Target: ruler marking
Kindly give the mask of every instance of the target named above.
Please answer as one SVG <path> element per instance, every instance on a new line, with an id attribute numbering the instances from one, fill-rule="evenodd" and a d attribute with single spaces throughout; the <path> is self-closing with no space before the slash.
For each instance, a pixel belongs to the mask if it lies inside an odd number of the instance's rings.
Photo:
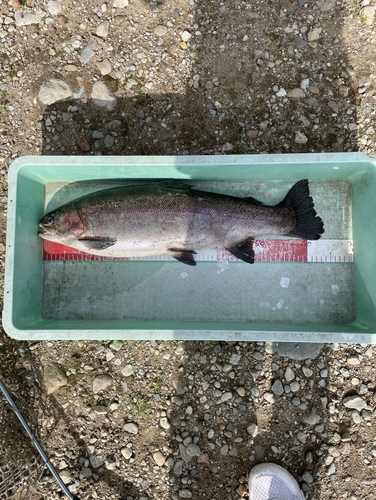
<path id="1" fill-rule="evenodd" d="M 255 261 L 262 262 L 328 262 L 332 263 L 349 262 L 353 262 L 353 244 L 352 240 L 327 240 L 309 241 L 294 239 L 270 239 L 258 240 L 254 240 Z M 81 261 L 89 261 L 93 260 L 102 261 L 112 260 L 141 261 L 173 261 L 172 257 L 168 255 L 164 255 L 129 258 L 98 256 L 89 254 L 51 242 L 43 241 L 43 259 L 47 261 L 62 261 L 66 260 Z M 209 249 L 198 251 L 195 257 L 197 261 L 238 261 L 238 259 L 225 249 Z"/>

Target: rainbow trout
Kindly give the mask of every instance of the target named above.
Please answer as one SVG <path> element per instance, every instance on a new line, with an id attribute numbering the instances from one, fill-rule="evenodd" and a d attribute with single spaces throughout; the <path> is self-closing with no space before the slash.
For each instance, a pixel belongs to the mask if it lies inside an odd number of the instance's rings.
<path id="1" fill-rule="evenodd" d="M 159 183 L 111 188 L 90 194 L 66 204 L 44 216 L 39 224 L 43 231 L 39 234 L 44 239 L 60 243 L 90 254 L 109 257 L 137 257 L 167 254 L 188 265 L 196 265 L 195 250 L 207 248 L 225 248 L 243 262 L 254 263 L 253 238 L 258 235 L 281 235 L 311 240 L 318 240 L 324 231 L 322 219 L 316 215 L 307 180 L 301 180 L 290 189 L 283 201 L 274 206 L 266 206 L 252 198 L 240 198 L 197 190 L 185 185 L 169 183 Z"/>

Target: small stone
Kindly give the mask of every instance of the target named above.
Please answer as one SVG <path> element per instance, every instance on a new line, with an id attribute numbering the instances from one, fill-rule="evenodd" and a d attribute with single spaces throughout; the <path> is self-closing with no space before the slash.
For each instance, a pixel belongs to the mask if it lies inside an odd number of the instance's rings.
<path id="1" fill-rule="evenodd" d="M 171 425 L 167 417 L 162 417 L 160 420 L 160 425 L 162 428 L 167 430 L 170 429 Z"/>
<path id="2" fill-rule="evenodd" d="M 336 3 L 336 0 L 319 0 L 319 2 L 318 2 L 320 10 L 324 12 L 325 11 L 331 10 L 335 7 Z"/>
<path id="3" fill-rule="evenodd" d="M 15 22 L 17 27 L 25 26 L 35 24 L 40 24 L 44 16 L 44 12 L 40 9 L 37 9 L 34 11 L 23 9 L 15 11 Z"/>
<path id="4" fill-rule="evenodd" d="M 45 105 L 49 105 L 54 103 L 60 100 L 65 99 L 72 96 L 72 92 L 69 86 L 64 80 L 60 79 L 54 78 L 43 83 L 40 88 L 38 95 L 39 100 Z"/>
<path id="5" fill-rule="evenodd" d="M 184 462 L 184 460 L 177 460 L 179 461 L 175 462 L 173 469 L 174 474 L 178 475 L 182 474 L 183 470 Z"/>
<path id="6" fill-rule="evenodd" d="M 189 463 L 190 462 L 192 458 L 191 456 L 187 454 L 186 450 L 186 446 L 183 445 L 185 444 L 179 443 L 179 449 L 181 457 L 185 463 Z"/>
<path id="7" fill-rule="evenodd" d="M 351 409 L 355 409 L 359 411 L 367 407 L 366 403 L 361 397 L 357 395 L 352 395 L 354 396 L 349 396 L 344 398 L 343 401 L 344 406 Z"/>
<path id="8" fill-rule="evenodd" d="M 308 41 L 311 42 L 319 40 L 321 38 L 322 28 L 320 27 L 315 27 L 309 31 L 307 35 Z"/>
<path id="9" fill-rule="evenodd" d="M 359 412 L 354 410 L 351 414 L 352 418 L 354 423 L 358 425 L 359 424 L 362 422 L 362 418 L 360 414 L 358 413 Z"/>
<path id="10" fill-rule="evenodd" d="M 295 134 L 295 143 L 299 144 L 303 144 L 307 143 L 308 139 L 307 136 L 299 131 L 298 130 Z"/>
<path id="11" fill-rule="evenodd" d="M 199 456 L 201 453 L 200 447 L 193 443 L 191 443 L 186 447 L 186 451 L 188 455 L 192 457 L 195 456 Z"/>
<path id="12" fill-rule="evenodd" d="M 280 97 L 284 97 L 288 94 L 287 93 L 285 89 L 281 87 L 276 93 L 276 96 Z"/>
<path id="13" fill-rule="evenodd" d="M 273 384 L 271 387 L 272 390 L 275 395 L 280 396 L 283 394 L 284 390 L 282 383 L 278 378 Z"/>
<path id="14" fill-rule="evenodd" d="M 328 466 L 330 467 L 327 467 L 326 472 L 327 475 L 331 475 L 335 473 L 336 469 L 336 467 L 334 463 L 333 463 Z"/>
<path id="15" fill-rule="evenodd" d="M 187 31 L 183 31 L 182 35 L 181 36 L 182 41 L 185 42 L 189 41 L 191 39 L 192 35 Z"/>
<path id="16" fill-rule="evenodd" d="M 228 454 L 229 446 L 226 444 L 224 445 L 220 448 L 220 451 L 221 455 L 226 456 Z"/>
<path id="17" fill-rule="evenodd" d="M 168 29 L 166 26 L 162 25 L 157 25 L 154 29 L 154 34 L 157 36 L 162 37 L 167 33 Z"/>
<path id="18" fill-rule="evenodd" d="M 236 391 L 240 397 L 244 397 L 245 395 L 245 388 L 243 387 L 238 387 L 236 390 Z"/>
<path id="19" fill-rule="evenodd" d="M 348 96 L 350 88 L 344 85 L 340 85 L 338 89 L 338 93 L 340 97 L 344 98 Z"/>
<path id="20" fill-rule="evenodd" d="M 113 145 L 115 141 L 114 137 L 111 135 L 106 135 L 104 141 L 104 145 L 109 148 L 111 148 Z"/>
<path id="21" fill-rule="evenodd" d="M 307 78 L 305 78 L 301 80 L 300 88 L 304 90 L 305 92 L 309 84 L 309 79 Z"/>
<path id="22" fill-rule="evenodd" d="M 312 483 L 314 479 L 312 475 L 309 471 L 305 471 L 302 476 L 303 482 L 304 480 L 307 484 L 311 484 Z"/>
<path id="23" fill-rule="evenodd" d="M 245 497 L 247 495 L 248 491 L 248 490 L 245 484 L 240 484 L 236 490 L 236 493 L 241 497 Z"/>
<path id="24" fill-rule="evenodd" d="M 132 456 L 132 450 L 130 448 L 126 447 L 125 447 L 121 449 L 121 453 L 123 457 L 127 460 L 129 460 Z"/>
<path id="25" fill-rule="evenodd" d="M 273 394 L 268 392 L 266 393 L 265 393 L 263 397 L 264 397 L 264 398 L 268 403 L 273 404 L 275 403 L 275 398 Z"/>
<path id="26" fill-rule="evenodd" d="M 358 357 L 356 356 L 351 356 L 347 358 L 347 362 L 349 365 L 353 365 L 353 366 L 361 364 L 360 363 L 360 361 Z"/>
<path id="27" fill-rule="evenodd" d="M 307 436 L 303 431 L 299 431 L 296 436 L 299 441 L 304 444 L 307 440 Z"/>
<path id="28" fill-rule="evenodd" d="M 86 152 L 90 151 L 91 147 L 89 142 L 88 141 L 85 137 L 81 137 L 77 140 L 77 144 L 82 152 Z"/>
<path id="29" fill-rule="evenodd" d="M 109 34 L 109 25 L 110 27 L 109 21 L 105 20 L 106 21 L 102 21 L 97 27 L 96 32 L 97 36 L 101 37 L 102 38 L 106 38 Z"/>
<path id="30" fill-rule="evenodd" d="M 105 406 L 101 405 L 96 405 L 94 408 L 94 412 L 97 414 L 107 414 L 108 410 L 109 409 Z"/>
<path id="31" fill-rule="evenodd" d="M 134 434 L 138 434 L 139 430 L 138 424 L 131 422 L 124 424 L 124 429 L 127 433 Z"/>
<path id="32" fill-rule="evenodd" d="M 375 15 L 375 7 L 373 6 L 366 6 L 361 9 L 361 13 L 364 17 L 364 22 L 367 26 L 371 26 L 373 23 Z"/>
<path id="33" fill-rule="evenodd" d="M 61 470 L 60 469 L 59 474 L 62 480 L 63 478 L 64 483 L 69 484 L 71 482 L 72 478 L 70 472 L 67 470 Z"/>
<path id="34" fill-rule="evenodd" d="M 313 370 L 312 370 L 309 368 L 305 366 L 303 366 L 302 369 L 303 372 L 306 377 L 309 378 L 313 375 Z"/>
<path id="35" fill-rule="evenodd" d="M 108 470 L 115 470 L 116 466 L 116 459 L 113 457 L 107 457 L 105 460 L 105 468 Z"/>
<path id="36" fill-rule="evenodd" d="M 187 46 L 186 42 L 181 42 L 179 45 L 181 49 L 186 50 L 187 50 L 188 46 Z"/>
<path id="37" fill-rule="evenodd" d="M 134 374 L 134 370 L 131 364 L 127 364 L 122 368 L 121 372 L 123 376 L 128 377 Z"/>
<path id="38" fill-rule="evenodd" d="M 232 354 L 230 358 L 229 363 L 232 365 L 238 365 L 241 359 L 241 355 L 239 354 Z"/>
<path id="39" fill-rule="evenodd" d="M 180 498 L 191 498 L 192 496 L 192 492 L 188 489 L 180 489 L 178 493 Z"/>
<path id="40" fill-rule="evenodd" d="M 172 380 L 172 384 L 177 394 L 180 395 L 184 394 L 186 391 L 186 389 L 185 384 L 183 380 L 179 378 L 175 378 L 173 379 Z"/>
<path id="41" fill-rule="evenodd" d="M 64 70 L 68 72 L 74 72 L 78 70 L 78 67 L 76 65 L 72 64 L 69 64 L 64 66 Z"/>
<path id="42" fill-rule="evenodd" d="M 222 394 L 221 398 L 221 402 L 224 402 L 230 400 L 232 397 L 232 393 L 230 392 L 226 392 Z"/>
<path id="43" fill-rule="evenodd" d="M 207 464 L 210 463 L 209 459 L 209 455 L 206 453 L 199 455 L 197 459 L 197 463 L 203 463 Z"/>
<path id="44" fill-rule="evenodd" d="M 328 105 L 328 107 L 334 112 L 332 113 L 338 114 L 339 108 L 338 103 L 337 103 L 334 101 L 329 101 L 327 105 Z"/>
<path id="45" fill-rule="evenodd" d="M 87 467 L 83 467 L 81 470 L 81 471 L 84 476 L 88 478 L 92 476 L 92 471 L 91 469 Z"/>
<path id="46" fill-rule="evenodd" d="M 108 60 L 110 59 L 104 59 L 104 60 L 99 63 L 98 62 L 98 67 L 101 73 L 102 76 L 110 74 L 112 70 L 112 66 L 110 61 Z"/>
<path id="47" fill-rule="evenodd" d="M 129 4 L 129 0 L 113 0 L 113 7 L 116 8 L 124 8 L 128 6 Z"/>
<path id="48" fill-rule="evenodd" d="M 296 392 L 300 390 L 300 386 L 299 382 L 295 381 L 290 384 L 290 388 L 291 392 L 295 393 Z"/>
<path id="49" fill-rule="evenodd" d="M 289 382 L 295 379 L 295 374 L 293 370 L 289 367 L 287 367 L 285 371 L 285 372 L 284 376 L 286 381 Z"/>
<path id="50" fill-rule="evenodd" d="M 50 15 L 55 16 L 59 14 L 61 12 L 62 8 L 61 1 L 59 0 L 48 0 L 47 5 L 47 9 L 50 14 Z"/>
<path id="51" fill-rule="evenodd" d="M 92 89 L 91 98 L 93 99 L 93 103 L 98 106 L 103 107 L 111 111 L 115 108 L 116 104 L 116 98 L 109 90 L 103 82 L 99 81 L 94 84 Z"/>
<path id="52" fill-rule="evenodd" d="M 84 65 L 93 57 L 95 49 L 96 49 L 96 44 L 97 43 L 93 42 L 86 47 L 85 47 L 81 53 L 79 58 L 81 63 Z"/>
<path id="53" fill-rule="evenodd" d="M 255 437 L 258 433 L 258 426 L 256 424 L 252 424 L 247 428 L 247 432 L 253 437 Z"/>
<path id="54" fill-rule="evenodd" d="M 91 455 L 89 458 L 90 465 L 94 468 L 99 468 L 103 463 L 103 461 L 96 456 L 95 455 Z"/>
<path id="55" fill-rule="evenodd" d="M 58 390 L 61 387 L 67 384 L 68 382 L 67 376 L 57 363 L 52 363 L 45 366 L 43 370 L 43 379 L 44 385 L 46 389 L 47 394 L 51 394 Z"/>
<path id="56" fill-rule="evenodd" d="M 162 466 L 165 463 L 166 459 L 164 455 L 163 455 L 161 451 L 157 451 L 153 453 L 153 459 L 158 466 Z"/>
<path id="57" fill-rule="evenodd" d="M 110 344 L 109 346 L 112 350 L 117 351 L 119 351 L 123 345 L 123 341 L 119 340 L 113 340 Z"/>
<path id="58" fill-rule="evenodd" d="M 36 122 L 36 129 L 40 131 L 45 131 L 46 129 L 46 127 L 45 120 L 40 120 Z"/>
<path id="59" fill-rule="evenodd" d="M 301 88 L 295 88 L 286 93 L 287 97 L 294 98 L 302 98 L 306 97 L 306 95 L 303 89 Z"/>
<path id="60" fill-rule="evenodd" d="M 93 392 L 96 394 L 101 391 L 105 390 L 113 384 L 113 380 L 111 376 L 107 374 L 99 374 L 94 378 L 93 383 Z"/>

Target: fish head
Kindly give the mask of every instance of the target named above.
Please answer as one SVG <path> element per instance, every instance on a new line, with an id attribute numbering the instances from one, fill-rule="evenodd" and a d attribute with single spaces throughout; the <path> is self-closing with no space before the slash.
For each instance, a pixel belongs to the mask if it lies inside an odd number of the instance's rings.
<path id="1" fill-rule="evenodd" d="M 84 234 L 84 224 L 78 213 L 77 209 L 74 207 L 69 208 L 59 209 L 48 213 L 40 220 L 39 225 L 42 230 L 39 234 L 42 238 L 55 241 L 58 241 L 62 239 L 77 239 Z"/>

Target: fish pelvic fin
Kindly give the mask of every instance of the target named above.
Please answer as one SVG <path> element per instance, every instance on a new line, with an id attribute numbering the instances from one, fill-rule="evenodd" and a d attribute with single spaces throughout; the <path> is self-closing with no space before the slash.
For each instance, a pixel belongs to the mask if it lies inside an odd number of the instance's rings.
<path id="1" fill-rule="evenodd" d="M 187 265 L 194 266 L 197 264 L 193 256 L 197 253 L 196 252 L 192 250 L 170 249 L 169 248 L 170 255 L 177 260 Z"/>
<path id="2" fill-rule="evenodd" d="M 227 250 L 231 253 L 237 258 L 253 265 L 255 255 L 253 247 L 253 238 L 248 238 L 243 241 L 230 247 L 227 247 Z"/>
<path id="3" fill-rule="evenodd" d="M 283 201 L 276 206 L 279 207 L 290 207 L 294 210 L 297 222 L 295 228 L 287 235 L 309 240 L 318 240 L 324 232 L 324 225 L 322 219 L 317 214 L 314 208 L 314 203 L 309 191 L 308 179 L 305 179 L 297 182 L 290 190 Z"/>

